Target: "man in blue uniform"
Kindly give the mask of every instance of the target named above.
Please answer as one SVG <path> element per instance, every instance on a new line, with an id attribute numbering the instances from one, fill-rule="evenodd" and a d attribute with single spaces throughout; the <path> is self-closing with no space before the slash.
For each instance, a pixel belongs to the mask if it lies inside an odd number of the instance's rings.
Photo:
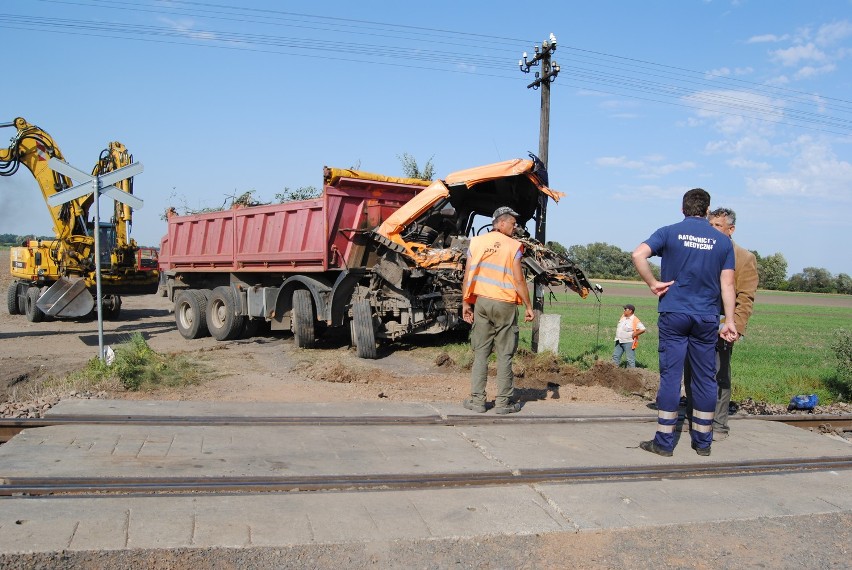
<path id="1" fill-rule="evenodd" d="M 638 272 L 654 294 L 659 297 L 658 313 L 660 385 L 657 396 L 658 422 L 654 440 L 640 442 L 640 448 L 664 456 L 672 456 L 675 443 L 675 429 L 678 417 L 681 379 L 685 360 L 689 360 L 692 370 L 692 448 L 700 455 L 709 457 L 712 440 L 712 423 L 716 406 L 717 388 L 715 377 L 715 348 L 718 335 L 731 342 L 738 337 L 734 319 L 735 293 L 734 278 L 735 258 L 731 240 L 724 234 L 712 227 L 706 217 L 709 210 L 710 196 L 704 189 L 696 188 L 684 193 L 682 205 L 683 221 L 659 229 L 635 249 L 631 257 Z M 661 282 L 655 278 L 647 261 L 652 256 L 661 256 Z M 719 313 L 725 314 L 725 324 L 719 329 Z M 720 296 L 723 306 L 721 312 L 719 305 Z"/>

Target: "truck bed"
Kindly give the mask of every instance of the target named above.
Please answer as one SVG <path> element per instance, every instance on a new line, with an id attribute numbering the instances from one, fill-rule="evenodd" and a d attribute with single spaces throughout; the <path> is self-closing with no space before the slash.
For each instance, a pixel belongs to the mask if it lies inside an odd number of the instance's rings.
<path id="1" fill-rule="evenodd" d="M 422 185 L 367 178 L 334 177 L 324 186 L 322 196 L 316 199 L 253 207 L 237 207 L 229 210 L 168 218 L 168 234 L 162 239 L 159 259 L 160 269 L 192 272 L 244 272 L 289 273 L 319 272 L 363 265 L 364 248 L 355 237 L 357 230 L 371 230 L 423 189 Z"/>

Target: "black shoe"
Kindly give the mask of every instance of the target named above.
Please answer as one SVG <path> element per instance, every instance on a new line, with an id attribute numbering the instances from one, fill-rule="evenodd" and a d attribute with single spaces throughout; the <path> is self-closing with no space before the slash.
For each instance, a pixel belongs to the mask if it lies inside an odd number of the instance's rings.
<path id="1" fill-rule="evenodd" d="M 495 413 L 500 415 L 504 415 L 519 412 L 521 409 L 521 403 L 511 403 L 504 407 L 495 407 Z"/>
<path id="2" fill-rule="evenodd" d="M 693 448 L 699 456 L 711 456 L 711 446 L 709 446 L 702 448 L 697 447 L 696 441 L 691 443 L 692 450 Z"/>
<path id="3" fill-rule="evenodd" d="M 639 447 L 644 450 L 653 453 L 666 457 L 670 457 L 673 455 L 673 451 L 668 451 L 656 445 L 656 443 L 652 440 L 640 442 Z"/>

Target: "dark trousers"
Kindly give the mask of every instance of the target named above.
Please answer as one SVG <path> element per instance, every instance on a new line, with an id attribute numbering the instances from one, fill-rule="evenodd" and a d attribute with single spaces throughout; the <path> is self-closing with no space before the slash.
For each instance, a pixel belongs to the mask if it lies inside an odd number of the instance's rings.
<path id="1" fill-rule="evenodd" d="M 712 423 L 716 406 L 717 395 L 715 351 L 719 319 L 718 315 L 695 315 L 679 313 L 661 313 L 658 320 L 659 346 L 660 385 L 657 396 L 658 422 L 655 443 L 664 450 L 673 450 L 675 442 L 675 432 L 678 416 L 681 380 L 684 373 L 684 366 L 687 361 L 691 369 L 690 392 L 692 396 L 692 428 L 690 432 L 692 440 L 700 449 L 712 444 Z"/>
<path id="2" fill-rule="evenodd" d="M 713 431 L 728 433 L 729 429 L 729 411 L 732 389 L 731 358 L 734 344 L 719 338 L 716 345 L 716 379 L 718 388 L 716 408 L 713 423 Z M 692 413 L 691 381 L 692 371 L 687 361 L 684 370 L 684 385 L 686 393 L 687 403 L 686 415 L 691 421 Z"/>

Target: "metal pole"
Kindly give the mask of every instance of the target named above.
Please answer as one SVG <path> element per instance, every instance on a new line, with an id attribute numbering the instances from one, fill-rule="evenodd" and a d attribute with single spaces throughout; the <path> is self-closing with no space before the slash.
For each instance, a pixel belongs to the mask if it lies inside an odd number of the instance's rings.
<path id="1" fill-rule="evenodd" d="M 98 330 L 98 343 L 99 349 L 98 353 L 100 361 L 104 361 L 105 357 L 104 352 L 102 299 L 101 280 L 100 234 L 99 218 L 100 179 L 96 175 L 92 182 L 94 189 L 93 195 L 94 199 L 95 226 L 94 233 L 95 258 L 96 276 L 96 292 L 95 307 L 97 312 Z"/>

